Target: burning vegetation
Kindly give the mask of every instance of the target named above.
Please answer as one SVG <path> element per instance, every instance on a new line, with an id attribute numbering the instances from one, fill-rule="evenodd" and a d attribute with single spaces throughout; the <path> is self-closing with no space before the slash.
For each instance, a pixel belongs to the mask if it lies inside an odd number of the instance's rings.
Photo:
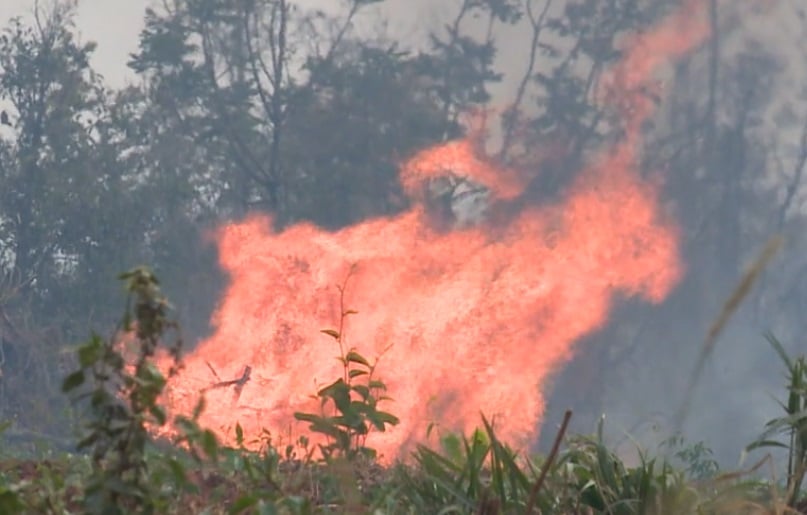
<path id="1" fill-rule="evenodd" d="M 604 325 L 617 295 L 640 296 L 650 302 L 662 302 L 683 274 L 676 225 L 660 211 L 658 185 L 641 177 L 638 160 L 642 125 L 654 113 L 655 102 L 648 93 L 660 68 L 703 42 L 708 34 L 701 2 L 690 2 L 654 29 L 631 40 L 621 61 L 609 73 L 600 99 L 620 112 L 625 134 L 621 141 L 585 166 L 563 199 L 540 205 L 524 205 L 502 225 L 481 223 L 438 230 L 422 201 L 398 216 L 374 219 L 330 233 L 309 224 L 298 224 L 276 233 L 269 215 L 256 215 L 220 228 L 216 235 L 220 259 L 230 281 L 214 317 L 215 332 L 185 357 L 183 370 L 170 382 L 164 401 L 172 413 L 190 415 L 204 391 L 207 407 L 199 420 L 226 443 L 235 444 L 237 423 L 246 435 L 298 436 L 306 427 L 294 426 L 294 412 L 317 412 L 318 405 L 311 395 L 340 374 L 333 339 L 316 331 L 340 321 L 336 288 L 353 269 L 345 295 L 348 308 L 359 312 L 348 319 L 340 336 L 364 355 L 381 358 L 379 367 L 394 400 L 388 402 L 402 420 L 396 427 L 370 435 L 368 442 L 388 459 L 404 457 L 415 443 L 425 443 L 429 426 L 435 425 L 446 430 L 468 432 L 478 425 L 480 411 L 493 419 L 502 439 L 521 446 L 534 439 L 542 420 L 546 379 L 573 356 L 575 341 Z M 466 138 L 425 149 L 402 164 L 400 175 L 405 190 L 415 201 L 427 182 L 453 173 L 487 188 L 493 209 L 505 209 L 519 199 L 536 170 L 509 170 L 483 154 L 481 142 Z M 226 389 L 207 389 L 223 377 L 240 377 L 246 366 L 252 372 L 235 397 Z"/>
<path id="2" fill-rule="evenodd" d="M 291 18 L 304 27 L 294 27 L 305 38 L 325 15 L 293 16 L 297 11 L 285 0 L 175 2 L 176 11 L 148 11 L 139 52 L 129 66 L 148 80 L 143 91 L 129 88 L 95 120 L 70 115 L 53 125 L 97 136 L 107 153 L 84 141 L 41 153 L 39 145 L 61 139 L 35 131 L 14 140 L 42 116 L 62 116 L 45 109 L 62 97 L 43 100 L 41 109 L 0 116 L 0 158 L 19 150 L 19 176 L 36 176 L 51 156 L 60 167 L 87 146 L 90 155 L 137 171 L 124 178 L 80 176 L 91 191 L 95 184 L 160 196 L 166 184 L 150 173 L 195 166 L 234 151 L 238 158 L 180 178 L 181 186 L 165 197 L 196 196 L 181 209 L 155 208 L 147 228 L 130 223 L 154 257 L 185 228 L 173 218 L 186 215 L 197 223 L 212 205 L 209 237 L 227 281 L 211 320 L 212 333 L 187 349 L 174 311 L 150 267 L 137 267 L 120 276 L 128 295 L 123 320 L 109 339 L 95 335 L 78 348 L 61 388 L 75 403 L 68 415 L 81 429 L 76 453 L 60 461 L 0 461 L 0 513 L 805 513 L 801 490 L 807 467 L 807 357 L 792 359 L 776 338 L 768 339 L 788 371 L 786 413 L 744 450 L 783 446 L 788 451 L 787 473 L 779 491 L 777 482 L 749 479 L 773 461 L 770 454 L 744 470 L 724 474 L 704 444 L 685 447 L 677 434 L 662 444 L 662 457 L 640 455 L 634 467 L 607 447 L 602 421 L 593 437 L 568 434 L 572 411 L 567 409 L 546 457 L 525 452 L 549 429 L 546 397 L 556 373 L 575 358 L 579 343 L 612 323 L 616 306 L 625 299 L 659 306 L 689 279 L 683 216 L 675 219 L 662 202 L 665 181 L 643 153 L 647 131 L 668 93 L 659 78 L 663 71 L 705 44 L 717 55 L 717 1 L 609 2 L 607 9 L 625 16 L 601 40 L 598 31 L 581 30 L 580 46 L 609 46 L 582 96 L 587 109 L 574 115 L 593 134 L 569 144 L 563 124 L 524 136 L 519 117 L 525 96 L 501 114 L 502 150 L 491 152 L 483 93 L 491 48 L 481 43 L 478 57 L 483 71 L 459 94 L 441 81 L 440 41 L 431 57 L 405 58 L 343 38 L 359 10 L 378 2 L 354 0 L 331 49 L 307 63 L 308 83 L 298 85 L 288 65 L 298 56 L 286 45 Z M 89 106 L 99 95 L 82 72 L 93 46 L 74 46 L 63 5 L 54 7 L 51 21 L 36 18 L 38 33 L 16 24 L 0 38 L 0 90 L 19 95 L 52 89 L 6 85 L 36 60 L 6 57 L 60 41 L 74 91 Z M 569 1 L 560 17 L 545 21 L 554 1 L 537 13 L 532 2 L 462 2 L 450 45 L 469 50 L 471 41 L 458 35 L 463 17 L 489 13 L 488 38 L 495 23 L 515 25 L 522 16 L 534 32 L 527 80 L 543 81 L 533 66 L 538 50 L 550 52 L 538 36 L 545 26 L 562 33 L 607 4 Z M 0 232 L 0 264 L 13 255 L 13 267 L 40 267 L 44 259 L 24 250 L 24 239 L 45 244 L 57 256 L 54 275 L 81 285 L 80 274 L 99 274 L 94 248 L 123 242 L 91 241 L 80 259 L 79 246 L 51 244 L 61 233 L 28 231 L 24 215 L 0 221 L 15 226 L 12 238 Z M 722 328 L 745 299 L 781 245 L 775 237 L 745 275 L 710 328 L 676 422 L 681 426 Z M 27 288 L 46 297 L 58 290 L 42 270 L 0 292 L 0 396 L 20 359 L 15 353 L 5 362 L 8 337 L 24 341 L 7 311 L 8 299 Z M 300 223 L 317 199 L 353 195 L 351 188 L 373 182 L 366 204 L 343 219 Z M 368 131 L 325 141 L 319 127 L 324 119 L 352 128 L 357 111 Z M 45 185 L 30 213 L 50 206 L 58 189 Z M 399 121 L 416 126 L 417 135 L 398 147 Z M 374 161 L 368 157 L 384 131 L 389 145 Z M 352 207 L 353 196 L 322 210 L 331 215 Z M 359 161 L 364 167 L 349 182 L 339 175 Z M 378 88 L 378 104 L 351 103 Z M 137 200 L 113 209 L 141 213 Z M 372 117 L 381 107 L 393 107 L 381 122 Z M 467 112 L 466 127 L 459 127 L 456 113 Z M 173 259 L 184 267 L 193 251 Z M 288 143 L 286 130 L 305 135 Z"/>

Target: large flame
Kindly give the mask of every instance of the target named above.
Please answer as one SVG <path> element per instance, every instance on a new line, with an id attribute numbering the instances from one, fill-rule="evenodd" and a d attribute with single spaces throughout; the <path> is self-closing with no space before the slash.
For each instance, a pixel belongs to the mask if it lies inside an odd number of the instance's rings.
<path id="1" fill-rule="evenodd" d="M 184 369 L 172 383 L 165 400 L 174 414 L 191 414 L 201 391 L 217 381 L 244 377 L 245 366 L 252 367 L 249 379 L 240 387 L 209 389 L 201 422 L 232 445 L 237 422 L 247 435 L 257 436 L 265 429 L 276 435 L 306 431 L 294 421 L 293 412 L 318 410 L 310 395 L 342 374 L 337 344 L 319 329 L 336 327 L 340 316 L 338 287 L 355 264 L 346 292 L 346 307 L 360 312 L 346 320 L 346 342 L 370 358 L 385 352 L 377 369 L 394 399 L 384 407 L 401 418 L 401 424 L 385 433 L 372 433 L 367 443 L 389 458 L 398 457 L 411 443 L 425 441 L 427 427 L 432 421 L 452 430 L 469 431 L 480 424 L 480 412 L 494 418 L 502 438 L 518 446 L 534 438 L 544 411 L 543 387 L 547 376 L 572 357 L 574 342 L 605 324 L 615 294 L 639 295 L 651 302 L 661 302 L 682 276 L 676 228 L 661 215 L 657 187 L 642 180 L 636 167 L 641 125 L 653 112 L 655 104 L 644 94 L 657 67 L 699 45 L 708 34 L 699 3 L 692 1 L 653 30 L 634 37 L 624 58 L 608 75 L 603 101 L 615 103 L 622 111 L 627 131 L 623 141 L 581 172 L 563 202 L 523 209 L 500 226 L 482 225 L 448 231 L 434 230 L 422 204 L 396 217 L 371 220 L 336 232 L 326 232 L 308 224 L 298 224 L 278 233 L 272 230 L 270 216 L 258 216 L 222 227 L 217 234 L 221 264 L 231 279 L 214 319 L 215 333 L 186 357 Z M 503 202 L 520 195 L 527 181 L 518 172 L 499 168 L 466 139 L 424 150 L 402 166 L 402 183 L 413 196 L 425 180 L 453 171 L 484 184 Z"/>

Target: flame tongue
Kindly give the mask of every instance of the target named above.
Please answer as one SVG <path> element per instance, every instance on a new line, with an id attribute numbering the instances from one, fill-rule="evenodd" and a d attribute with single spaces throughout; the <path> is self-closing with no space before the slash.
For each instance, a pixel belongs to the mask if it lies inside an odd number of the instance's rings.
<path id="1" fill-rule="evenodd" d="M 395 400 L 386 407 L 401 418 L 401 424 L 386 433 L 373 433 L 367 442 L 389 458 L 396 457 L 406 444 L 424 440 L 428 423 L 437 422 L 450 429 L 468 431 L 480 424 L 479 412 L 495 418 L 502 437 L 516 445 L 534 437 L 545 407 L 541 387 L 548 374 L 572 357 L 572 343 L 606 323 L 612 296 L 619 291 L 660 303 L 682 276 L 676 230 L 660 221 L 656 188 L 641 181 L 635 169 L 640 123 L 651 114 L 652 103 L 634 92 L 665 59 L 680 55 L 703 40 L 707 33 L 691 3 L 652 32 L 642 35 L 610 78 L 627 119 L 628 137 L 599 162 L 582 172 L 564 202 L 554 205 L 524 209 L 494 236 L 480 226 L 440 233 L 429 226 L 422 205 L 394 218 L 372 220 L 331 234 L 304 223 L 275 234 L 270 228 L 270 218 L 258 216 L 222 227 L 218 234 L 221 265 L 230 273 L 230 283 L 214 319 L 216 332 L 186 357 L 186 365 L 165 400 L 174 413 L 190 414 L 200 391 L 221 379 L 241 378 L 246 366 L 252 367 L 250 379 L 237 394 L 225 387 L 207 391 L 208 408 L 200 420 L 228 443 L 234 443 L 234 423 L 239 422 L 247 435 L 257 436 L 264 428 L 276 435 L 286 434 L 293 421 L 293 411 L 317 411 L 309 395 L 341 374 L 336 343 L 318 330 L 335 326 L 340 318 L 337 285 L 342 283 L 353 263 L 357 265 L 346 291 L 346 307 L 360 311 L 346 323 L 346 341 L 370 358 L 386 350 L 378 370 Z M 460 169 L 504 200 L 518 196 L 525 183 L 515 172 L 500 170 L 476 154 L 468 141 L 459 141 L 425 150 L 402 167 L 402 181 L 411 194 L 423 180 Z"/>

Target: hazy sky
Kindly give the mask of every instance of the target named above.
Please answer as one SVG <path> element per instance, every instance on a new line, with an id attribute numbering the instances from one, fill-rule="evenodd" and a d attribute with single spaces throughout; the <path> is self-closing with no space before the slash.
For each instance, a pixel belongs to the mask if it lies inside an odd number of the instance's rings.
<path id="1" fill-rule="evenodd" d="M 724 55 L 734 53 L 743 48 L 742 42 L 754 39 L 775 50 L 783 60 L 786 72 L 777 82 L 776 91 L 771 92 L 777 100 L 769 111 L 773 114 L 766 123 L 772 123 L 774 113 L 783 109 L 803 111 L 797 98 L 807 78 L 807 68 L 804 64 L 804 41 L 806 24 L 801 20 L 804 15 L 804 0 L 774 0 L 767 4 L 755 0 L 746 4 L 741 20 L 741 28 L 732 32 L 721 44 Z M 145 8 L 157 0 L 78 0 L 77 27 L 83 40 L 92 40 L 99 43 L 92 60 L 93 67 L 104 76 L 108 85 L 115 87 L 122 86 L 132 75 L 126 66 L 128 55 L 136 50 L 138 35 L 142 27 Z M 455 15 L 461 0 L 386 0 L 368 10 L 356 21 L 357 29 L 362 34 L 382 30 L 395 39 L 402 42 L 423 41 L 425 33 L 432 30 L 437 31 Z M 523 25 L 498 34 L 498 49 L 497 69 L 505 74 L 503 83 L 489 85 L 494 98 L 494 107 L 502 107 L 512 100 L 514 91 L 524 72 L 528 56 L 529 28 Z M 37 0 L 0 0 L 0 27 L 5 26 L 8 19 L 16 15 L 30 16 Z M 345 0 L 295 0 L 302 8 L 320 8 L 332 12 L 344 12 Z M 799 134 L 786 138 L 781 153 L 785 160 L 793 160 L 798 152 Z M 763 16 L 755 15 L 758 5 L 776 6 Z M 38 0 L 41 5 L 46 6 L 54 0 Z M 773 174 L 768 174 L 773 181 L 782 180 Z M 720 5 L 725 5 L 735 0 L 721 0 Z M 561 9 L 565 2 L 560 1 L 555 4 Z"/>
<path id="2" fill-rule="evenodd" d="M 128 54 L 136 50 L 138 33 L 142 29 L 144 9 L 155 0 L 78 0 L 78 14 L 75 21 L 83 40 L 92 40 L 98 43 L 92 64 L 106 79 L 110 86 L 122 86 L 129 74 L 126 64 Z M 360 31 L 377 29 L 379 20 L 386 19 L 389 25 L 384 29 L 398 40 L 421 40 L 422 35 L 429 30 L 439 30 L 443 22 L 455 14 L 459 0 L 386 0 L 376 7 L 367 10 L 357 22 Z M 19 15 L 28 16 L 33 12 L 36 0 L 0 0 L 0 26 L 4 26 L 10 17 Z M 334 12 L 345 12 L 339 8 L 345 4 L 339 0 L 296 0 L 302 8 L 319 8 Z M 524 63 L 526 48 L 520 44 L 508 44 L 505 52 L 501 53 L 504 61 L 517 60 Z M 522 35 L 511 29 L 506 44 Z M 53 0 L 39 0 L 41 5 L 46 6 Z"/>
<path id="3" fill-rule="evenodd" d="M 798 98 L 807 77 L 804 55 L 805 27 L 804 0 L 774 0 L 767 2 L 753 0 L 743 5 L 739 29 L 725 35 L 720 47 L 724 56 L 742 51 L 746 41 L 755 40 L 774 50 L 782 60 L 786 72 L 776 81 L 775 91 L 770 92 L 775 100 L 764 123 L 783 136 L 782 128 L 775 124 L 776 113 L 783 110 L 794 111 L 799 115 L 807 115 L 804 100 Z M 143 17 L 146 7 L 161 0 L 78 0 L 78 13 L 75 21 L 82 40 L 92 40 L 98 43 L 92 62 L 95 70 L 102 74 L 110 87 L 122 87 L 132 75 L 126 64 L 129 54 L 137 50 L 138 35 L 143 26 Z M 381 31 L 401 42 L 426 41 L 425 34 L 430 31 L 438 31 L 456 15 L 461 0 L 386 0 L 366 10 L 356 21 L 357 31 L 363 35 Z M 503 108 L 511 102 L 528 60 L 530 31 L 526 23 L 499 33 L 496 69 L 503 73 L 503 83 L 488 85 L 493 97 L 493 108 Z M 8 19 L 16 15 L 30 16 L 37 0 L 0 0 L 0 27 L 5 26 Z M 785 162 L 785 168 L 790 168 L 800 152 L 798 132 L 781 138 L 779 153 Z M 346 0 L 295 0 L 303 9 L 318 8 L 334 13 L 344 13 Z M 770 170 L 764 176 L 773 183 L 781 182 L 782 178 Z M 774 6 L 765 15 L 759 16 L 759 6 Z M 38 0 L 41 5 L 46 7 L 54 0 Z M 735 0 L 720 0 L 719 5 L 726 6 Z M 556 1 L 555 5 L 561 10 L 566 1 Z M 801 202 L 807 207 L 807 196 Z M 721 14 L 731 10 L 722 9 Z"/>
<path id="4" fill-rule="evenodd" d="M 127 74 L 126 63 L 128 54 L 136 49 L 138 32 L 142 29 L 144 9 L 155 0 L 78 0 L 77 26 L 84 38 L 99 42 L 93 63 L 97 70 L 102 73 L 113 86 L 122 84 Z M 460 0 L 386 0 L 376 8 L 370 9 L 358 23 L 365 28 L 376 26 L 379 18 L 386 18 L 389 22 L 387 29 L 397 38 L 410 41 L 431 29 L 437 29 L 456 12 Z M 794 14 L 802 0 L 776 0 L 779 8 L 766 17 L 773 27 L 765 27 L 764 21 L 755 32 L 766 32 L 766 40 L 772 36 L 792 40 L 793 25 L 798 25 L 801 21 Z M 505 68 L 517 75 L 526 57 L 525 40 L 526 30 L 510 29 L 505 40 L 500 40 L 500 59 Z M 0 25 L 4 25 L 12 15 L 30 15 L 37 0 L 0 0 Z M 317 7 L 332 11 L 339 10 L 344 3 L 340 0 L 296 0 L 304 8 Z M 38 0 L 44 6 L 53 0 Z M 755 17 L 754 24 L 759 24 L 761 20 Z"/>
<path id="5" fill-rule="evenodd" d="M 138 33 L 142 29 L 144 9 L 154 0 L 79 0 L 76 24 L 84 40 L 92 40 L 99 43 L 93 62 L 94 68 L 105 76 L 111 86 L 123 85 L 128 74 L 125 63 L 128 59 L 128 54 L 136 50 Z M 384 4 L 385 11 L 395 11 L 395 23 L 394 32 L 403 36 L 434 25 L 436 12 L 450 12 L 457 0 L 387 0 Z M 33 10 L 37 0 L 0 0 L 0 26 L 5 26 L 8 19 L 18 15 L 29 16 Z M 321 8 L 341 5 L 340 0 L 299 0 L 297 3 L 306 8 L 313 7 Z M 377 14 L 376 10 L 366 15 L 367 21 Z M 39 0 L 40 5 L 47 6 L 51 0 Z"/>
<path id="6" fill-rule="evenodd" d="M 95 68 L 106 77 L 110 85 L 121 85 L 124 81 L 126 70 L 125 64 L 128 59 L 128 54 L 136 49 L 138 34 L 142 27 L 144 9 L 150 0 L 79 0 L 78 5 L 78 15 L 75 22 L 82 35 L 82 40 L 93 40 L 99 43 L 92 62 Z M 0 26 L 5 26 L 10 17 L 19 15 L 28 16 L 33 12 L 36 0 L 0 0 Z M 49 6 L 49 0 L 40 0 L 40 5 Z"/>

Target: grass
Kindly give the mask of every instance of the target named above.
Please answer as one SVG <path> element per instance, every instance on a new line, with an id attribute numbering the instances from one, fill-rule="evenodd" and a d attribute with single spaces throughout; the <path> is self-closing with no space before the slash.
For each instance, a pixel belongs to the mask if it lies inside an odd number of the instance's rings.
<path id="1" fill-rule="evenodd" d="M 745 470 L 722 472 L 703 443 L 689 444 L 678 434 L 652 451 L 640 450 L 638 464 L 629 467 L 604 441 L 604 420 L 592 435 L 569 435 L 566 431 L 572 412 L 567 412 L 547 456 L 527 455 L 499 440 L 495 426 L 482 414 L 478 429 L 469 435 L 442 433 L 433 447 L 419 446 L 407 462 L 384 467 L 376 463 L 374 450 L 367 446 L 367 434 L 397 424 L 398 417 L 379 408 L 386 395 L 382 368 L 366 360 L 356 348 L 348 347 L 341 322 L 354 313 L 343 306 L 339 330 L 322 330 L 337 341 L 344 374 L 318 392 L 321 411 L 294 415 L 327 443 L 314 446 L 303 436 L 295 447 L 277 445 L 265 434 L 261 452 L 247 450 L 240 426 L 236 426 L 237 446 L 223 447 L 212 432 L 197 423 L 205 404 L 200 403 L 193 417 L 174 420 L 182 433 L 176 442 L 154 441 L 146 428 L 167 423 L 167 416 L 156 402 L 167 381 L 150 363 L 156 349 L 174 335 L 168 348 L 178 361 L 182 342 L 156 278 L 143 267 L 122 275 L 129 294 L 120 329 L 135 334 L 136 346 L 125 353 L 113 338 L 104 339 L 96 335 L 78 349 L 77 368 L 64 379 L 63 389 L 81 412 L 82 431 L 73 454 L 42 448 L 25 456 L 0 447 L 0 513 L 105 514 L 125 513 L 284 514 L 342 513 L 402 514 L 609 514 L 613 515 L 807 513 L 803 487 L 807 464 L 807 356 L 790 357 L 772 334 L 766 337 L 782 362 L 787 378 L 781 416 L 769 422 L 744 451 L 760 453 L 768 449 L 784 449 L 789 458 L 781 481 L 777 479 L 770 453 Z M 746 278 L 721 321 L 721 327 L 752 284 L 754 277 Z M 707 354 L 715 344 L 714 330 L 704 346 Z M 758 273 L 759 266 L 752 266 L 749 275 Z"/>

